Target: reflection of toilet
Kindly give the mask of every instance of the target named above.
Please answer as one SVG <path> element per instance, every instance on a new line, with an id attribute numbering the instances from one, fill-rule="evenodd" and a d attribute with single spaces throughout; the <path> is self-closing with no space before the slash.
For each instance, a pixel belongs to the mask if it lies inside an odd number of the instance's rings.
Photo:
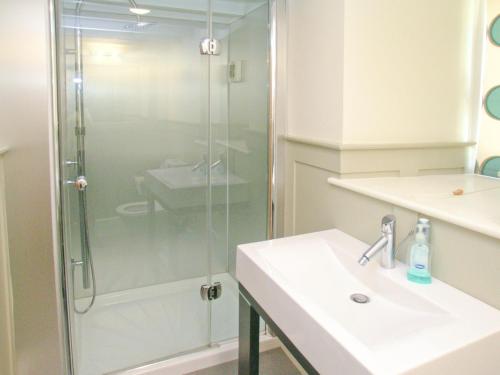
<path id="1" fill-rule="evenodd" d="M 148 204 L 146 201 L 140 201 L 136 202 L 133 202 L 120 205 L 116 208 L 116 212 L 125 226 L 127 232 L 134 237 L 138 236 L 142 238 L 146 233 L 147 228 Z M 155 201 L 155 213 L 164 212 L 163 208 Z"/>
<path id="2" fill-rule="evenodd" d="M 136 201 L 134 202 L 125 203 L 116 207 L 115 211 L 121 222 L 125 225 L 127 232 L 135 236 L 137 235 L 142 237 L 146 235 L 146 233 L 148 222 L 148 201 Z M 140 175 L 133 176 L 133 178 L 136 192 L 139 197 L 144 197 L 143 187 L 144 181 L 144 176 Z M 186 165 L 188 163 L 175 159 L 167 159 L 161 163 L 163 168 L 182 166 Z M 165 212 L 165 211 L 161 205 L 155 201 L 154 206 L 154 213 L 157 214 Z M 158 220 L 159 216 L 155 219 Z"/>
<path id="3" fill-rule="evenodd" d="M 133 202 L 120 205 L 116 208 L 116 212 L 118 215 L 126 220 L 129 218 L 145 216 L 148 214 L 148 203 L 145 201 L 141 201 L 137 202 Z M 155 201 L 155 212 L 163 211 L 163 208 Z"/>
<path id="4" fill-rule="evenodd" d="M 135 202 L 131 202 L 119 205 L 115 210 L 118 216 L 127 222 L 134 218 L 146 217 L 148 213 L 148 201 L 137 201 Z M 144 182 L 144 176 L 134 176 L 134 180 L 136 191 L 139 196 L 143 196 L 143 191 L 142 186 Z M 155 201 L 155 212 L 163 211 L 163 208 Z"/>

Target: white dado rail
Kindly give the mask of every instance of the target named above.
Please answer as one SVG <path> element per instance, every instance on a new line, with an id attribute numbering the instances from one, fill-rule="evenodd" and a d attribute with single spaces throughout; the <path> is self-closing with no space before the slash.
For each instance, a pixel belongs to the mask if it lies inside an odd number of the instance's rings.
<path id="1" fill-rule="evenodd" d="M 323 194 L 327 196 L 330 192 L 327 182 L 328 177 L 345 178 L 365 178 L 455 174 L 462 174 L 472 170 L 474 166 L 467 164 L 468 157 L 475 146 L 475 142 L 448 142 L 389 144 L 347 144 L 333 143 L 286 134 L 283 138 L 286 156 L 285 162 L 284 211 L 283 219 L 284 235 L 290 235 L 323 229 L 327 229 L 331 218 L 328 214 L 323 215 L 324 207 L 313 198 Z M 307 219 L 298 213 L 311 211 L 313 207 L 317 209 L 315 214 Z"/>
<path id="2" fill-rule="evenodd" d="M 7 236 L 5 197 L 5 188 L 3 159 L 8 150 L 8 147 L 0 147 L 0 374 L 14 375 L 14 355 L 13 336 L 14 332 L 13 321 L 13 310 L 12 293 Z"/>
<path id="3" fill-rule="evenodd" d="M 317 158 L 314 154 L 323 153 L 331 154 L 328 169 L 338 174 L 337 176 L 356 178 L 360 177 L 409 176 L 435 174 L 463 173 L 469 170 L 473 170 L 474 166 L 466 163 L 469 151 L 475 146 L 476 142 L 448 142 L 381 144 L 344 144 L 333 143 L 290 135 L 284 137 L 287 142 L 288 148 L 287 159 L 289 155 L 294 160 L 297 154 L 303 163 L 311 164 L 303 159 Z"/>
<path id="4" fill-rule="evenodd" d="M 292 142 L 308 144 L 329 148 L 336 150 L 370 150 L 393 149 L 421 149 L 444 148 L 452 148 L 474 146 L 477 142 L 442 142 L 420 143 L 362 143 L 356 144 L 327 142 L 310 138 L 300 137 L 286 134 L 285 139 Z"/>

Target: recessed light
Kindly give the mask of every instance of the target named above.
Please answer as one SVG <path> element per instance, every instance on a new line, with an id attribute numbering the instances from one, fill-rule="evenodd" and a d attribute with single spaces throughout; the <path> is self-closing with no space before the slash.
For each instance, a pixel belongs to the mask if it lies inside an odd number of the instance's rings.
<path id="1" fill-rule="evenodd" d="M 144 15 L 150 13 L 150 11 L 149 9 L 133 7 L 128 9 L 130 10 L 129 11 L 137 15 Z"/>

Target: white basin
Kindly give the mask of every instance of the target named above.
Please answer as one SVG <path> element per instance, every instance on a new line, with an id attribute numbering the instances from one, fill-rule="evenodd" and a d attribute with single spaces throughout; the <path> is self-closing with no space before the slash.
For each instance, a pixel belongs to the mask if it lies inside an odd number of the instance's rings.
<path id="1" fill-rule="evenodd" d="M 192 170 L 193 166 L 170 167 L 169 168 L 148 170 L 145 175 L 145 187 L 150 193 L 164 205 L 171 209 L 180 209 L 206 206 L 206 198 L 208 182 L 207 176 Z M 239 203 L 248 201 L 248 182 L 232 173 L 225 174 L 213 173 L 211 178 L 212 190 L 212 204 L 217 205 Z M 228 188 L 230 189 L 230 194 L 227 194 Z"/>
<path id="2" fill-rule="evenodd" d="M 330 230 L 321 232 L 238 246 L 236 277 L 320 374 L 460 374 L 500 374 L 500 311 L 493 308 L 436 279 L 429 285 L 413 284 L 406 280 L 406 267 L 399 262 L 394 270 L 382 270 L 377 258 L 364 267 L 358 265 L 357 258 L 369 246 L 338 230 Z M 371 302 L 364 304 L 355 303 L 349 297 L 353 292 L 368 295 Z"/>

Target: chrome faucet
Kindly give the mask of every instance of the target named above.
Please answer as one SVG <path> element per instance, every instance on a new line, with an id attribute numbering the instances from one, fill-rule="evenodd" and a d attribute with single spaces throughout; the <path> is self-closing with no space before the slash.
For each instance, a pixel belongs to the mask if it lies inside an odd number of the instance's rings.
<path id="1" fill-rule="evenodd" d="M 205 166 L 208 162 L 208 157 L 205 153 L 202 158 L 202 160 L 197 163 L 192 167 L 192 171 L 196 171 L 200 169 Z"/>
<path id="2" fill-rule="evenodd" d="M 208 165 L 208 156 L 205 154 L 200 162 L 196 163 L 192 168 L 192 171 L 196 171 Z M 214 162 L 210 165 L 210 168 L 213 169 L 223 162 L 223 158 L 221 156 L 221 158 Z"/>
<path id="3" fill-rule="evenodd" d="M 395 231 L 396 219 L 394 215 L 388 215 L 383 217 L 381 227 L 382 236 L 371 246 L 365 251 L 359 259 L 358 263 L 363 266 L 367 264 L 376 253 L 382 251 L 380 261 L 382 268 L 390 269 L 395 267 L 395 255 L 396 251 L 395 236 Z"/>

